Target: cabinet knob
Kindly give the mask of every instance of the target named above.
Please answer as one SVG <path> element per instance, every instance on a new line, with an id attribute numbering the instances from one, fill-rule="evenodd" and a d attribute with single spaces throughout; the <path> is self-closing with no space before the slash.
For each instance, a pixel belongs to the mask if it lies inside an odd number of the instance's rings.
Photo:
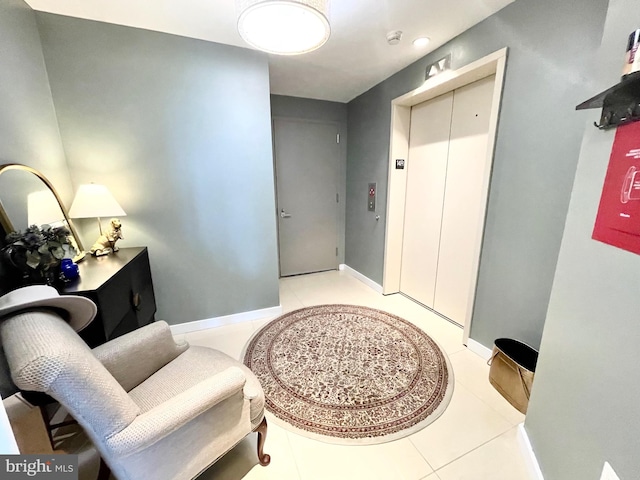
<path id="1" fill-rule="evenodd" d="M 142 302 L 142 297 L 140 293 L 134 292 L 132 295 L 132 304 L 136 311 L 140 311 L 140 306 Z"/>

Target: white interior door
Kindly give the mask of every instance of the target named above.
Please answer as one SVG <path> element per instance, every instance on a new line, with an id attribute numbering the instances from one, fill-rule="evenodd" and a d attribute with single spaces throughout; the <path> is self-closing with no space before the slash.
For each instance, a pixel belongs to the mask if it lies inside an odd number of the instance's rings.
<path id="1" fill-rule="evenodd" d="M 490 166 L 490 158 L 487 154 L 490 119 L 494 88 L 495 76 L 490 76 L 454 91 L 453 109 L 442 220 L 434 310 L 461 325 L 464 325 L 474 292 L 472 292 L 477 274 L 478 255 L 477 246 L 481 239 L 484 220 L 484 207 L 487 197 L 487 189 L 484 180 L 486 171 Z"/>
<path id="2" fill-rule="evenodd" d="M 279 252 L 280 258 L 280 274 L 283 276 L 337 269 L 338 212 L 337 203 L 339 160 L 339 146 L 337 142 L 337 124 L 314 122 L 295 119 L 274 119 L 274 141 L 277 195 Z"/>
<path id="3" fill-rule="evenodd" d="M 434 308 L 434 299 L 444 193 L 453 98 L 452 92 L 412 107 L 411 115 L 410 137 L 407 167 L 407 187 L 400 286 L 401 291 L 423 304 Z"/>

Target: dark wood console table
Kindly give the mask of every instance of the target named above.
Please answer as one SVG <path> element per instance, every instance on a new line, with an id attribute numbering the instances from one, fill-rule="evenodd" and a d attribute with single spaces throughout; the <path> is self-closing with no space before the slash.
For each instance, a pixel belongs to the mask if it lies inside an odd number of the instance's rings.
<path id="1" fill-rule="evenodd" d="M 80 279 L 65 286 L 59 293 L 78 295 L 89 298 L 97 304 L 98 312 L 94 320 L 84 329 L 79 334 L 89 346 L 93 347 L 155 321 L 156 304 L 151 275 L 148 252 L 146 247 L 136 247 L 132 248 L 123 248 L 112 254 L 100 257 L 94 257 L 88 254 L 79 264 Z"/>

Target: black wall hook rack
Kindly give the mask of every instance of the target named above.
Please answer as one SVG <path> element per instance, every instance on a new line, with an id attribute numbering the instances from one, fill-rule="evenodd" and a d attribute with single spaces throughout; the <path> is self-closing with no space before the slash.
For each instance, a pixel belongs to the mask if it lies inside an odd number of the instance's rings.
<path id="1" fill-rule="evenodd" d="M 598 128 L 604 130 L 640 120 L 640 72 L 635 72 L 623 77 L 620 83 L 617 84 L 575 107 L 578 110 L 597 108 L 602 108 L 600 123 L 593 123 Z"/>

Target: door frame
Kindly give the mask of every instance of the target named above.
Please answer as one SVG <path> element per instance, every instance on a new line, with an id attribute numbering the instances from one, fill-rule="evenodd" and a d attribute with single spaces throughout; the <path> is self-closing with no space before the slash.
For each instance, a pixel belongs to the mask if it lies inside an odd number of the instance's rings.
<path id="1" fill-rule="evenodd" d="M 277 168 L 275 128 L 275 124 L 278 120 L 283 121 L 334 125 L 339 136 L 339 156 L 337 159 L 337 173 L 336 181 L 338 197 L 339 201 L 336 204 L 336 244 L 339 253 L 336 257 L 336 264 L 335 269 L 338 270 L 341 264 L 344 263 L 345 240 L 346 194 L 346 136 L 344 133 L 345 125 L 341 122 L 333 120 L 327 120 L 320 118 L 310 118 L 285 115 L 272 115 L 271 121 L 272 135 L 273 176 L 275 200 L 275 211 L 278 258 L 278 272 L 279 278 L 283 278 L 281 273 L 280 228 L 278 205 Z"/>
<path id="2" fill-rule="evenodd" d="M 387 212 L 385 239 L 383 284 L 383 295 L 400 293 L 400 280 L 404 226 L 404 218 L 407 177 L 407 169 L 396 169 L 395 159 L 405 159 L 408 167 L 409 138 L 411 115 L 411 107 L 495 74 L 495 81 L 489 125 L 487 152 L 487 166 L 483 180 L 483 189 L 486 193 L 481 212 L 483 220 L 480 224 L 478 240 L 474 248 L 475 252 L 474 275 L 465 322 L 463 334 L 463 344 L 467 344 L 472 321 L 477 285 L 477 276 L 483 239 L 490 179 L 495 148 L 497 130 L 505 73 L 508 48 L 506 47 L 458 69 L 442 73 L 428 80 L 420 87 L 392 100 L 391 106 L 390 150 L 388 171 Z"/>

